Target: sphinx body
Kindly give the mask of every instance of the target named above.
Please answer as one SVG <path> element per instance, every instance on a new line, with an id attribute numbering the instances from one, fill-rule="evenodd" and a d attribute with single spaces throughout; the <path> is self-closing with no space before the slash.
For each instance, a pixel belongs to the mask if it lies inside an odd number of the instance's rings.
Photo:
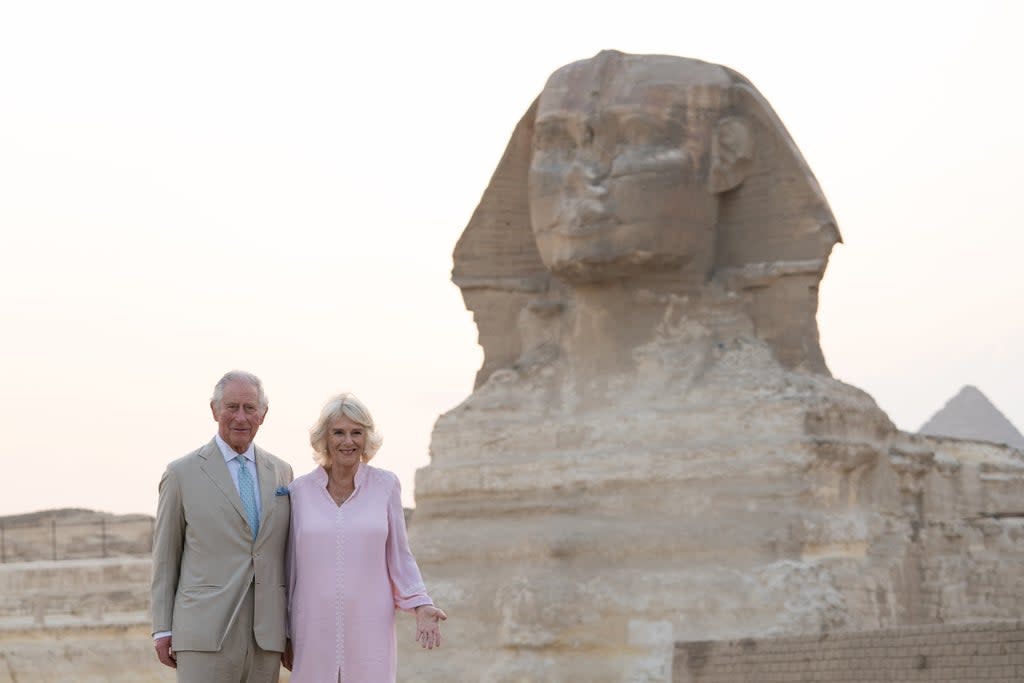
<path id="1" fill-rule="evenodd" d="M 417 474 L 417 506 L 410 534 L 422 568 L 449 614 L 450 655 L 418 664 L 407 680 L 548 681 L 669 681 L 673 642 L 917 623 L 1013 610 L 994 596 L 1018 591 L 1020 580 L 998 563 L 1016 533 L 994 517 L 1020 493 L 1020 457 L 999 450 L 917 438 L 898 432 L 869 396 L 830 377 L 819 346 L 816 323 L 817 288 L 839 233 L 820 188 L 779 119 L 748 80 L 724 67 L 682 58 L 605 52 L 556 71 L 520 123 L 456 251 L 453 275 L 476 319 L 485 356 L 473 395 L 437 421 L 431 444 L 432 463 Z M 958 534 L 996 564 L 987 572 L 955 567 L 949 533 Z M 971 585 L 996 585 L 992 598 L 970 603 Z M 981 485 L 981 470 L 1001 472 L 999 483 Z M 951 576 L 960 588 L 942 593 Z M 967 508 L 990 517 L 967 519 Z"/>

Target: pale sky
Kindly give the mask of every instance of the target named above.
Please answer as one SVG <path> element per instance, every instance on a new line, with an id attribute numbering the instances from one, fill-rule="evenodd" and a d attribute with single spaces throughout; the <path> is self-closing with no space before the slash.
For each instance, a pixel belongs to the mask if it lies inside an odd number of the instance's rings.
<path id="1" fill-rule="evenodd" d="M 607 48 L 693 57 L 730 66 L 747 76 L 776 109 L 819 180 L 843 233 L 822 284 L 819 320 L 826 359 L 835 377 L 867 390 L 900 428 L 915 431 L 964 384 L 977 385 L 1018 428 L 1024 428 L 1022 164 L 1024 157 L 1024 3 L 1006 2 L 557 2 L 466 3 L 200 2 L 0 0 L 0 419 L 1 515 L 72 505 L 116 512 L 155 512 L 157 481 L 167 462 L 208 441 L 216 430 L 207 405 L 212 385 L 228 368 L 245 368 L 264 378 L 272 407 L 256 441 L 305 472 L 313 467 L 306 435 L 325 399 L 341 390 L 355 391 L 372 409 L 386 439 L 374 464 L 398 472 L 411 505 L 414 469 L 425 466 L 434 419 L 467 396 L 482 358 L 472 320 L 450 278 L 452 248 L 479 200 L 516 123 L 554 69 Z"/>

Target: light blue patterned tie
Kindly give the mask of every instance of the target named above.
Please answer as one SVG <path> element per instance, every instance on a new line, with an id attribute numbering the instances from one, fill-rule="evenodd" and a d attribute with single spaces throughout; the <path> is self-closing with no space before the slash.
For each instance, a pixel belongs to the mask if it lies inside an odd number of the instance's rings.
<path id="1" fill-rule="evenodd" d="M 259 519 L 257 511 L 254 480 L 246 465 L 246 459 L 242 456 L 236 456 L 235 460 L 239 463 L 239 469 L 238 477 L 239 491 L 242 504 L 247 516 L 252 532 L 253 540 L 257 537 L 259 526 Z"/>

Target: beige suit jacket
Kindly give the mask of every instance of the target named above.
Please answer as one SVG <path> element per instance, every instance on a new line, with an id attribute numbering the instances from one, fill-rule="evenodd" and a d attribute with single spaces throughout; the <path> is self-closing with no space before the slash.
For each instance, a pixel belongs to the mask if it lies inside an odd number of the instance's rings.
<path id="1" fill-rule="evenodd" d="M 285 553 L 290 517 L 290 497 L 276 494 L 278 488 L 289 484 L 293 477 L 291 466 L 260 448 L 254 447 L 261 505 L 261 523 L 254 542 L 240 497 L 215 439 L 207 445 L 169 464 L 159 484 L 159 499 L 153 541 L 152 611 L 154 632 L 172 631 L 175 651 L 219 651 L 225 635 L 235 619 L 250 584 L 255 587 L 254 637 L 263 650 L 284 651 L 286 635 L 286 606 Z"/>

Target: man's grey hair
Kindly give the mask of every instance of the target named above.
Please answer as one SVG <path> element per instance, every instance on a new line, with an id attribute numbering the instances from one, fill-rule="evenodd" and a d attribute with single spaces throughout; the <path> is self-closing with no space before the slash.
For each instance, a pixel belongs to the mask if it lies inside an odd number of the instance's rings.
<path id="1" fill-rule="evenodd" d="M 225 389 L 228 384 L 235 381 L 241 381 L 246 382 L 252 385 L 257 389 L 258 395 L 258 403 L 261 410 L 265 413 L 269 406 L 268 398 L 264 390 L 262 382 L 257 376 L 249 372 L 238 370 L 233 370 L 226 373 L 215 385 L 211 399 L 211 404 L 220 408 Z"/>

